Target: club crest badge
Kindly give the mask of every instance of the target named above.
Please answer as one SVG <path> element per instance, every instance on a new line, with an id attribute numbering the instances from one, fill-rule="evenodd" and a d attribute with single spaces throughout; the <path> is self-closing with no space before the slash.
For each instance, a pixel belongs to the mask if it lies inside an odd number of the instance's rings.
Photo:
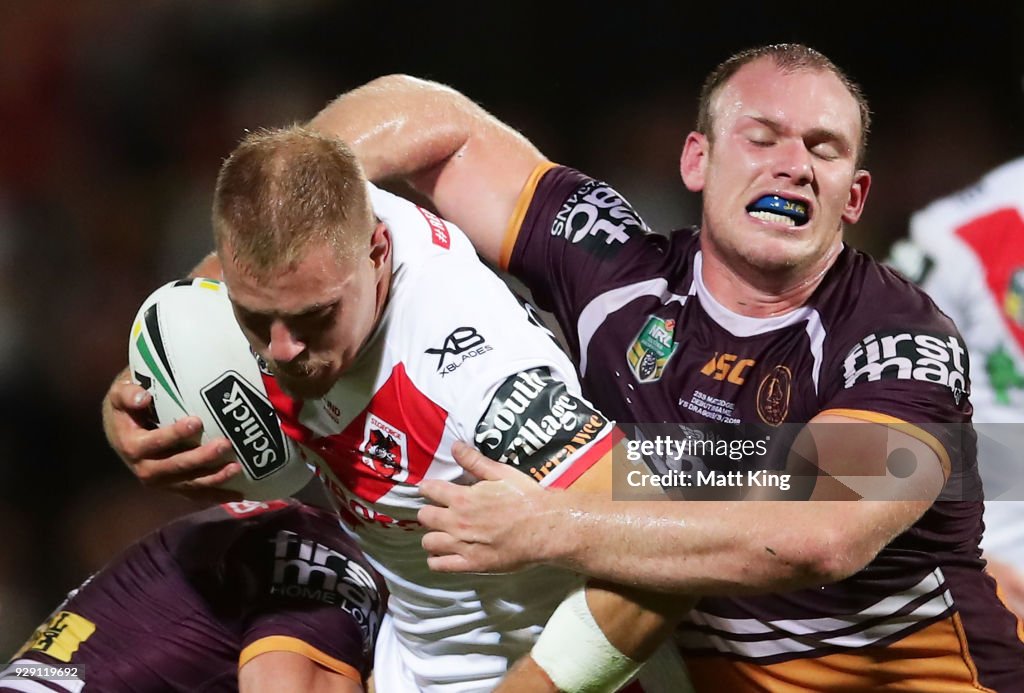
<path id="1" fill-rule="evenodd" d="M 661 377 L 665 367 L 679 345 L 674 339 L 675 320 L 662 318 L 651 315 L 634 340 L 626 354 L 629 366 L 639 382 L 646 383 L 657 381 Z"/>
<path id="2" fill-rule="evenodd" d="M 366 418 L 363 441 L 360 447 L 360 460 L 382 478 L 398 483 L 404 481 L 408 476 L 408 460 L 406 436 L 404 432 L 391 425 L 371 412 Z"/>
<path id="3" fill-rule="evenodd" d="M 762 379 L 757 392 L 757 411 L 762 421 L 772 426 L 778 426 L 785 421 L 788 414 L 793 382 L 792 372 L 787 366 L 777 365 Z"/>

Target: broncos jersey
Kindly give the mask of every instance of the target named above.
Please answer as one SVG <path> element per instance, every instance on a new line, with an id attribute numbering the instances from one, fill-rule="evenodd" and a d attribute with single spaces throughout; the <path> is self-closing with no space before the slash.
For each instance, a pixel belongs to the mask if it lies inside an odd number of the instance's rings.
<path id="1" fill-rule="evenodd" d="M 719 304 L 702 283 L 699 232 L 683 230 L 667 236 L 651 233 L 635 211 L 612 188 L 571 169 L 544 163 L 525 186 L 503 247 L 502 264 L 530 289 L 538 306 L 555 314 L 579 367 L 585 393 L 628 433 L 649 424 L 752 425 L 771 432 L 827 413 L 898 426 L 935 450 L 949 478 L 939 501 L 860 572 L 835 584 L 762 597 L 702 599 L 677 636 L 698 690 L 862 690 L 903 680 L 921 690 L 1017 690 L 1024 678 L 1024 652 L 1016 621 L 997 598 L 993 581 L 982 572 L 978 543 L 982 530 L 966 349 L 953 323 L 917 287 L 863 254 L 846 246 L 806 304 L 789 313 L 764 319 L 740 315 Z"/>
<path id="2" fill-rule="evenodd" d="M 421 541 L 425 531 L 415 518 L 424 501 L 417 484 L 427 478 L 466 483 L 472 481 L 450 455 L 454 441 L 470 441 L 491 457 L 517 468 L 543 485 L 568 486 L 609 450 L 613 425 L 582 398 L 574 367 L 556 343 L 498 277 L 479 260 L 470 242 L 456 226 L 397 196 L 372 187 L 374 213 L 388 226 L 393 242 L 393 275 L 386 307 L 375 330 L 355 362 L 322 400 L 295 400 L 284 395 L 269 375 L 265 382 L 287 434 L 318 455 L 319 474 L 365 553 L 386 579 L 390 591 L 389 620 L 378 642 L 375 680 L 378 691 L 491 691 L 512 661 L 528 651 L 549 616 L 579 578 L 560 569 L 540 568 L 510 575 L 443 574 L 429 570 Z"/>
<path id="3" fill-rule="evenodd" d="M 332 513 L 294 501 L 242 502 L 224 504 L 174 521 L 137 542 L 68 596 L 0 674 L 0 691 L 76 693 L 81 690 L 113 693 L 147 691 L 238 691 L 237 670 L 259 654 L 272 651 L 293 651 L 360 683 L 370 671 L 373 643 L 386 606 L 385 588 Z M 51 675 L 26 675 L 45 667 Z"/>

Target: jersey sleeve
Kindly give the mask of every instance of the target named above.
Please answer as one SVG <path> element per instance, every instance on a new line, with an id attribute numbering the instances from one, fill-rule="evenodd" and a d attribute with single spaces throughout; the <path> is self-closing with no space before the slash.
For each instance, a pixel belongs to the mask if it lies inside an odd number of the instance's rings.
<path id="1" fill-rule="evenodd" d="M 538 306 L 554 315 L 563 329 L 571 352 L 578 358 L 579 342 L 575 327 L 584 308 L 601 294 L 621 284 L 632 282 L 645 266 L 662 266 L 666 261 L 667 237 L 652 232 L 631 205 L 610 186 L 572 169 L 548 163 L 537 168 L 524 188 L 506 233 L 500 265 L 525 284 Z"/>
<path id="2" fill-rule="evenodd" d="M 383 584 L 336 521 L 316 512 L 297 508 L 251 532 L 235 549 L 230 564 L 240 593 L 250 592 L 250 596 L 242 602 L 243 616 L 241 620 L 242 637 L 239 668 L 263 652 L 288 651 L 303 655 L 324 667 L 361 682 L 370 670 L 373 646 L 385 608 Z"/>
<path id="3" fill-rule="evenodd" d="M 445 297 L 461 297 L 443 304 L 432 316 L 421 316 L 416 332 L 424 335 L 418 349 L 426 357 L 417 370 L 425 392 L 438 393 L 438 401 L 449 414 L 448 424 L 458 439 L 473 443 L 491 458 L 516 467 L 544 485 L 568 486 L 610 450 L 612 423 L 583 397 L 575 368 L 553 336 L 497 276 L 477 260 L 467 266 L 464 260 L 453 259 L 431 263 L 430 271 L 438 274 L 431 283 Z M 466 296 L 466 286 L 472 286 L 472 295 Z"/>
<path id="4" fill-rule="evenodd" d="M 892 425 L 920 439 L 937 453 L 946 476 L 961 476 L 973 463 L 976 440 L 970 424 L 972 409 L 969 399 L 969 358 L 963 339 L 953 323 L 921 292 L 909 289 L 895 304 L 890 303 L 885 316 L 872 326 L 853 319 L 843 328 L 830 349 L 834 349 L 832 358 L 826 360 L 823 384 L 826 395 L 822 413 Z M 974 494 L 974 490 L 960 489 L 964 493 Z"/>

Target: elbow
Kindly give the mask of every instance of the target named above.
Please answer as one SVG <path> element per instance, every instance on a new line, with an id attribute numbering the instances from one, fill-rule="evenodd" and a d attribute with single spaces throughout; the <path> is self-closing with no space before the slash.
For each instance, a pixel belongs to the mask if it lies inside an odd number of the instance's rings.
<path id="1" fill-rule="evenodd" d="M 877 554 L 881 547 L 869 547 L 845 530 L 836 528 L 822 528 L 805 544 L 805 549 L 795 561 L 797 568 L 796 580 L 804 586 L 822 585 L 840 581 L 853 575 L 865 567 Z"/>

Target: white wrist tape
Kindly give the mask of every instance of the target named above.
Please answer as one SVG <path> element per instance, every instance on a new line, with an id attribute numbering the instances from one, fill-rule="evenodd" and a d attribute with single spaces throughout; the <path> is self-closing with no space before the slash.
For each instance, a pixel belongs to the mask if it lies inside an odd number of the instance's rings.
<path id="1" fill-rule="evenodd" d="M 614 693 L 633 677 L 642 664 L 624 655 L 610 643 L 594 619 L 586 602 L 585 587 L 580 587 L 561 603 L 552 615 L 531 652 L 532 659 L 542 668 L 559 690 L 569 693 Z"/>

